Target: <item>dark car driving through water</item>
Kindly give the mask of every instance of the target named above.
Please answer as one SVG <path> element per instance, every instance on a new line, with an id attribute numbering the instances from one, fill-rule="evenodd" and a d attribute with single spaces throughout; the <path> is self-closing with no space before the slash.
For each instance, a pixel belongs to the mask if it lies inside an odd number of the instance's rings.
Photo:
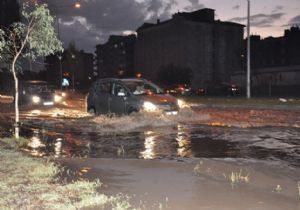
<path id="1" fill-rule="evenodd" d="M 51 106 L 57 103 L 63 102 L 62 101 L 62 96 L 59 95 L 55 93 L 55 91 L 54 87 L 50 86 L 46 81 L 41 81 L 30 80 L 26 81 L 22 81 L 20 82 L 19 93 L 19 100 L 20 104 L 31 105 L 36 105 Z"/>
<path id="2" fill-rule="evenodd" d="M 129 114 L 133 112 L 145 111 L 148 112 L 157 112 L 161 111 L 167 114 L 177 114 L 181 104 L 181 101 L 172 96 L 168 94 L 165 94 L 163 90 L 156 85 L 151 82 L 141 79 L 119 79 L 110 78 L 106 79 L 100 79 L 94 82 L 91 87 L 88 94 L 87 99 L 87 111 L 91 114 L 103 114 L 114 113 L 119 115 L 122 114 Z"/>

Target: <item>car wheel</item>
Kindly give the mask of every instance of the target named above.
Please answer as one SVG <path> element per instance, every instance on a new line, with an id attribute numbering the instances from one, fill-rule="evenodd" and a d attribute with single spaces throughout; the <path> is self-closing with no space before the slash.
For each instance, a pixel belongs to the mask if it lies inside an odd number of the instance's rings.
<path id="1" fill-rule="evenodd" d="M 129 115 L 133 113 L 135 113 L 139 111 L 137 110 L 132 108 L 130 109 L 129 110 L 127 113 Z"/>
<path id="2" fill-rule="evenodd" d="M 97 115 L 96 114 L 96 110 L 93 108 L 89 108 L 88 111 L 89 114 L 93 116 Z"/>

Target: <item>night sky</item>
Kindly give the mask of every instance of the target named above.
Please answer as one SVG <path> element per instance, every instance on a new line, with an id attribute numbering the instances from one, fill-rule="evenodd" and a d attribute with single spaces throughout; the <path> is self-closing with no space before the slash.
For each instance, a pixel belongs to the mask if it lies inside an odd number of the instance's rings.
<path id="1" fill-rule="evenodd" d="M 94 52 L 97 44 L 106 42 L 109 35 L 114 34 L 128 34 L 133 32 L 141 25 L 145 22 L 156 22 L 157 17 L 162 21 L 170 18 L 172 14 L 178 12 L 193 11 L 203 8 L 211 8 L 216 10 L 216 18 L 225 21 L 231 21 L 246 24 L 247 4 L 247 0 L 80 0 L 81 8 L 77 9 L 71 6 L 77 1 L 73 0 L 40 0 L 38 1 L 48 3 L 52 14 L 60 19 L 60 36 L 66 47 L 71 40 L 75 41 L 77 48 L 90 52 Z M 290 27 L 291 25 L 300 24 L 300 0 L 251 0 L 251 18 L 252 26 L 251 33 L 259 35 L 263 37 L 274 36 L 282 36 L 285 29 Z"/>

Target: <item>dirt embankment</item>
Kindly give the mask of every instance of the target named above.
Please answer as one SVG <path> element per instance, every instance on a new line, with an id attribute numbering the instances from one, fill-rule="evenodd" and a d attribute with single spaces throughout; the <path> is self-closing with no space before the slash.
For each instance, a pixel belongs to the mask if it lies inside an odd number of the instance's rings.
<path id="1" fill-rule="evenodd" d="M 230 108 L 232 107 L 224 108 L 198 107 L 193 109 L 197 114 L 202 115 L 208 115 L 211 117 L 207 121 L 207 123 L 213 125 L 217 125 L 245 127 L 273 126 L 284 126 L 300 128 L 300 110 L 280 110 L 264 109 L 242 108 Z"/>

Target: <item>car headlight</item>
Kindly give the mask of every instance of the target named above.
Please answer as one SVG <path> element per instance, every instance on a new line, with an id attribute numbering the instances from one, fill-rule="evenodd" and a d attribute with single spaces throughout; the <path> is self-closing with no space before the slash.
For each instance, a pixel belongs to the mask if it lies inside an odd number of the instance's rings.
<path id="1" fill-rule="evenodd" d="M 32 98 L 32 102 L 36 104 L 40 103 L 40 99 L 41 100 L 39 96 L 33 96 Z"/>
<path id="2" fill-rule="evenodd" d="M 177 102 L 177 103 L 179 107 L 180 108 L 184 108 L 189 106 L 186 104 L 187 103 L 182 100 L 178 99 Z"/>
<path id="3" fill-rule="evenodd" d="M 66 97 L 68 95 L 64 92 L 61 93 L 62 97 Z"/>
<path id="4" fill-rule="evenodd" d="M 58 95 L 54 95 L 54 101 L 57 102 L 61 102 L 62 101 L 62 97 Z"/>
<path id="5" fill-rule="evenodd" d="M 151 112 L 156 111 L 157 111 L 157 106 L 150 102 L 146 101 L 145 101 L 143 105 L 144 110 L 147 111 Z"/>

